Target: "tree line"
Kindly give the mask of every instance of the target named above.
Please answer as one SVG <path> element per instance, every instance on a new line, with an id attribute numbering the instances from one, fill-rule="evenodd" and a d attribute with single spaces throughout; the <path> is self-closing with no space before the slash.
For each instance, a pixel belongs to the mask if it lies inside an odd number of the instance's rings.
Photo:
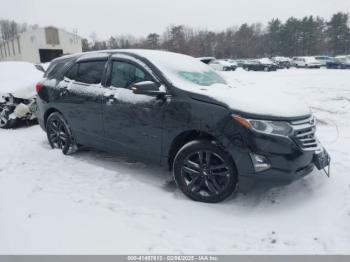
<path id="1" fill-rule="evenodd" d="M 94 33 L 91 37 L 91 40 L 83 39 L 83 50 L 87 51 L 109 49 L 130 48 L 160 49 L 187 54 L 197 57 L 202 56 L 213 56 L 219 58 L 252 58 L 269 56 L 290 56 L 335 55 L 350 54 L 350 37 L 349 14 L 340 12 L 333 15 L 329 21 L 319 17 L 309 16 L 299 19 L 292 17 L 283 22 L 279 19 L 273 19 L 266 25 L 259 23 L 251 24 L 245 23 L 237 27 L 232 27 L 220 32 L 216 32 L 208 30 L 195 29 L 188 26 L 180 25 L 173 25 L 168 27 L 163 34 L 151 33 L 146 37 L 136 38 L 131 35 L 112 36 L 107 40 L 99 41 Z"/>
<path id="2" fill-rule="evenodd" d="M 131 35 L 120 35 L 112 36 L 106 40 L 99 40 L 95 32 L 89 38 L 82 39 L 83 51 L 88 51 L 110 49 L 141 48 L 146 49 L 159 49 L 177 52 L 191 55 L 196 57 L 203 56 L 213 56 L 219 58 L 251 58 L 277 56 L 290 56 L 335 55 L 350 54 L 350 37 L 349 14 L 340 12 L 333 15 L 328 21 L 320 17 L 308 16 L 299 19 L 292 16 L 284 22 L 277 18 L 274 18 L 265 25 L 259 23 L 251 24 L 245 23 L 239 26 L 234 26 L 222 31 L 216 32 L 203 29 L 197 29 L 183 25 L 171 25 L 161 34 L 151 33 L 144 37 L 135 37 Z M 37 25 L 31 26 L 24 24 L 19 24 L 13 21 L 5 20 L 0 20 L 0 37 L 5 40 L 20 32 L 25 30 L 29 27 L 37 27 Z"/>

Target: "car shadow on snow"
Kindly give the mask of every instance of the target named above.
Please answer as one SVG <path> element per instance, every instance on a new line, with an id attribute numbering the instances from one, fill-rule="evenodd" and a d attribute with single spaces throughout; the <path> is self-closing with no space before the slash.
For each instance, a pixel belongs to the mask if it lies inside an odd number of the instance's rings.
<path id="1" fill-rule="evenodd" d="M 147 184 L 164 191 L 164 193 L 168 193 L 173 194 L 174 198 L 178 199 L 191 201 L 182 194 L 178 188 L 172 176 L 172 173 L 158 166 L 143 163 L 124 157 L 88 148 L 84 148 L 70 156 L 79 161 L 86 162 L 122 175 L 128 176 L 129 178 L 138 180 L 139 182 Z M 246 178 L 240 178 L 238 189 L 235 193 L 220 205 L 238 204 L 247 207 L 253 207 L 262 204 L 266 204 L 277 205 L 285 200 L 288 201 L 289 197 L 302 200 L 312 194 L 312 190 L 315 173 L 311 175 L 291 183 L 287 183 L 278 181 L 264 181 Z"/>

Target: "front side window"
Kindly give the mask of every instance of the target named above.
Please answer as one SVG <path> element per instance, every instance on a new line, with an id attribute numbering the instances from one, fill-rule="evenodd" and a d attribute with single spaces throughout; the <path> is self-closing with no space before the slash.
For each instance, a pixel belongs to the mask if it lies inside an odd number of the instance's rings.
<path id="1" fill-rule="evenodd" d="M 132 84 L 139 82 L 148 81 L 152 81 L 152 78 L 143 70 L 137 66 L 130 63 L 124 62 L 115 61 L 112 65 L 111 82 L 111 86 L 115 87 L 126 88 L 127 88 Z"/>

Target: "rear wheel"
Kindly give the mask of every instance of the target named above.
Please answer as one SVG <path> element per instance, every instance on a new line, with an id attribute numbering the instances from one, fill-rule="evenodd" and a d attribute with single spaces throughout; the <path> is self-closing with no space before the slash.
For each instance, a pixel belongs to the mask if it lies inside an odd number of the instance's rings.
<path id="1" fill-rule="evenodd" d="M 227 153 L 217 145 L 212 142 L 204 140 L 197 140 L 188 143 L 178 152 L 175 158 L 173 169 L 175 181 L 185 195 L 186 195 L 193 200 L 210 203 L 220 202 L 230 196 L 235 190 L 237 183 L 237 173 L 233 161 Z"/>
<path id="2" fill-rule="evenodd" d="M 77 149 L 73 135 L 68 124 L 64 118 L 60 113 L 56 112 L 50 115 L 47 120 L 46 127 L 47 136 L 51 147 L 54 149 L 57 148 L 62 150 L 63 154 L 69 154 L 74 153 Z"/>
<path id="3" fill-rule="evenodd" d="M 13 128 L 17 123 L 18 118 L 11 118 L 11 114 L 13 113 L 13 109 L 12 111 L 9 107 L 2 107 L 4 108 L 0 108 L 0 128 L 6 129 Z"/>

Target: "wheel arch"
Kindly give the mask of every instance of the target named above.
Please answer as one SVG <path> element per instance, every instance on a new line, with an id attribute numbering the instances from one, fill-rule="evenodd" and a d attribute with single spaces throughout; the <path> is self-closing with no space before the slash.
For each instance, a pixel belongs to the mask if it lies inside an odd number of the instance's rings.
<path id="1" fill-rule="evenodd" d="M 47 109 L 45 113 L 44 112 L 44 117 L 43 121 L 44 119 L 44 125 L 46 129 L 46 125 L 48 117 L 52 114 L 52 113 L 57 112 L 61 114 L 62 114 L 61 111 L 60 111 L 56 108 L 52 107 L 52 108 Z"/>
<path id="2" fill-rule="evenodd" d="M 170 147 L 168 151 L 168 167 L 170 172 L 173 168 L 173 163 L 176 155 L 181 148 L 186 144 L 191 141 L 201 139 L 213 141 L 220 143 L 218 139 L 213 135 L 208 132 L 200 130 L 197 130 L 193 129 L 195 130 L 190 130 L 184 131 L 176 136 L 172 141 Z"/>

